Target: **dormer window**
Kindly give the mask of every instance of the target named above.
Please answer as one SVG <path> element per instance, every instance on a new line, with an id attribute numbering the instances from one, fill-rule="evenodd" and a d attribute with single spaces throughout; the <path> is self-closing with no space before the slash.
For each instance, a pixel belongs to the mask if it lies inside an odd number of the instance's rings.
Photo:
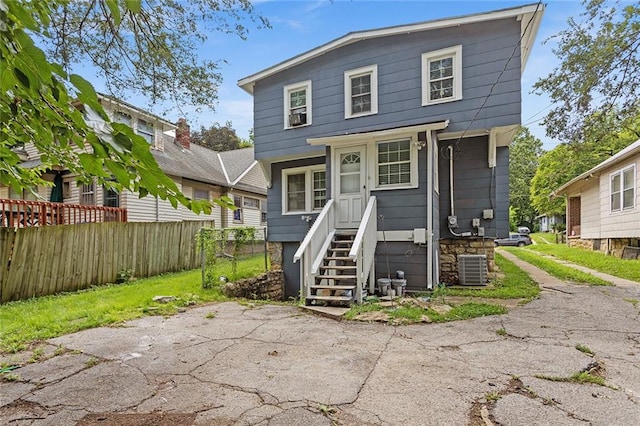
<path id="1" fill-rule="evenodd" d="M 422 54 L 422 106 L 458 100 L 462 99 L 462 45 L 452 47 Z"/>
<path id="2" fill-rule="evenodd" d="M 155 133 L 153 124 L 144 120 L 140 119 L 139 118 L 137 128 L 137 134 L 141 135 L 148 143 L 153 145 L 155 140 Z"/>
<path id="3" fill-rule="evenodd" d="M 284 87 L 285 108 L 284 109 L 284 128 L 288 129 L 312 124 L 311 123 L 311 80 L 289 85 Z"/>
<path id="4" fill-rule="evenodd" d="M 374 114 L 378 112 L 377 66 L 373 65 L 367 67 L 346 71 L 344 75 L 345 95 L 345 118 L 351 118 Z"/>
<path id="5" fill-rule="evenodd" d="M 130 127 L 132 126 L 132 119 L 131 115 L 125 113 L 120 111 L 119 111 L 115 113 L 114 120 L 116 122 L 124 124 Z"/>

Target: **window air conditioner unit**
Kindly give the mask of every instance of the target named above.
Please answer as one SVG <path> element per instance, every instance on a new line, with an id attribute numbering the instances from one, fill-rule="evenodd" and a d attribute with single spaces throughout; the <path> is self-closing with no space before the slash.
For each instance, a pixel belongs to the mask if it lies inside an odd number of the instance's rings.
<path id="1" fill-rule="evenodd" d="M 290 126 L 298 126 L 306 124 L 306 113 L 295 113 L 289 115 L 289 122 Z"/>
<path id="2" fill-rule="evenodd" d="M 458 255 L 459 277 L 460 285 L 479 286 L 487 285 L 487 260 L 486 255 Z"/>

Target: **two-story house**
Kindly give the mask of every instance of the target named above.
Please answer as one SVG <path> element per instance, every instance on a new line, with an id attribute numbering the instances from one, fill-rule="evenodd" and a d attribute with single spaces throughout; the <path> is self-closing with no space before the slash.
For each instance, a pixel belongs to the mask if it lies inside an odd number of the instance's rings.
<path id="1" fill-rule="evenodd" d="M 509 143 L 521 123 L 521 77 L 545 8 L 541 3 L 483 13 L 385 28 L 354 32 L 239 80 L 238 85 L 254 97 L 255 154 L 269 180 L 268 199 L 269 240 L 273 266 L 283 266 L 286 296 L 301 296 L 307 300 L 360 301 L 365 291 L 374 292 L 377 280 L 396 277 L 396 271 L 402 271 L 409 291 L 428 290 L 440 283 L 486 284 L 486 266 L 493 267 L 493 237 L 508 235 L 508 189 Z M 478 269 L 458 270 L 460 254 L 478 256 Z"/>

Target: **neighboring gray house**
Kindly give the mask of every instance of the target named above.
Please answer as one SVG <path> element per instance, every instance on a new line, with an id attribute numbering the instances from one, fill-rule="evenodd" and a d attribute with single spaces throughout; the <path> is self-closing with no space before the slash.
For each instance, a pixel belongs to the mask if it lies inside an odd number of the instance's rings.
<path id="1" fill-rule="evenodd" d="M 255 156 L 268 177 L 268 234 L 273 266 L 283 266 L 286 296 L 338 301 L 361 300 L 362 288 L 372 292 L 379 278 L 395 277 L 395 270 L 404 271 L 408 289 L 416 291 L 431 289 L 441 281 L 458 282 L 458 254 L 486 255 L 490 268 L 493 262 L 493 237 L 508 235 L 508 181 L 509 145 L 521 122 L 521 76 L 534 41 L 545 6 L 537 4 L 485 13 L 351 33 L 240 80 L 237 84 L 254 97 Z M 480 258 L 476 282 L 486 282 L 486 268 Z M 465 270 L 461 281 L 466 284 L 474 283 Z"/>

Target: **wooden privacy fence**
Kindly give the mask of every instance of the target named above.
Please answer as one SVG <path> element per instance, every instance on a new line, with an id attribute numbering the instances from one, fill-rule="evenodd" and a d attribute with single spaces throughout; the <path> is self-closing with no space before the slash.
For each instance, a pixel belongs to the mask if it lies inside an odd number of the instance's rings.
<path id="1" fill-rule="evenodd" d="M 0 299 L 2 303 L 34 297 L 87 288 L 91 286 L 115 282 L 120 271 L 129 270 L 137 277 L 145 277 L 187 269 L 200 267 L 200 258 L 197 254 L 195 236 L 202 226 L 214 226 L 212 221 L 187 221 L 182 222 L 148 223 L 94 223 L 45 227 L 0 228 Z"/>

